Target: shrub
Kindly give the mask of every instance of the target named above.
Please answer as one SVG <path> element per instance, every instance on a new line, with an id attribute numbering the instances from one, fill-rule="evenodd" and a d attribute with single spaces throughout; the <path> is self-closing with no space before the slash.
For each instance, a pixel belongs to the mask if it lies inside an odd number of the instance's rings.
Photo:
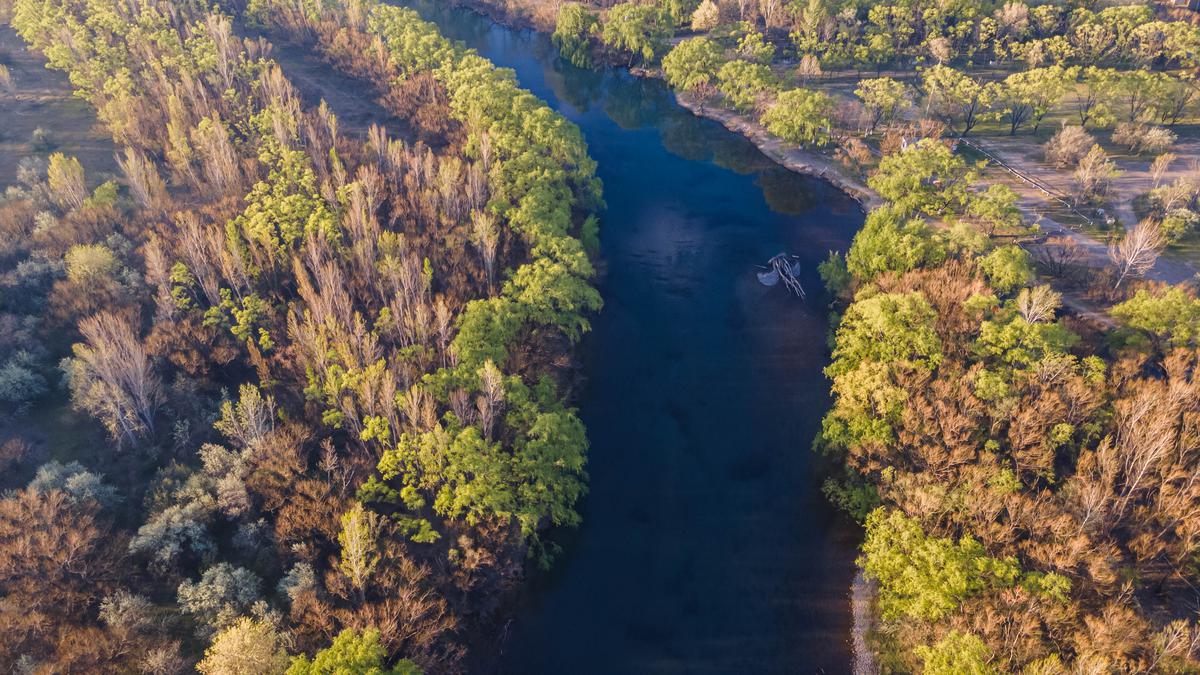
<path id="1" fill-rule="evenodd" d="M 73 461 L 65 465 L 54 460 L 39 467 L 35 477 L 28 487 L 39 492 L 58 491 L 65 492 L 77 501 L 92 500 L 103 506 L 111 506 L 117 503 L 120 499 L 114 486 L 104 483 L 101 475 L 88 471 L 78 462 Z"/>
<path id="2" fill-rule="evenodd" d="M 261 597 L 260 591 L 261 579 L 251 571 L 222 562 L 206 569 L 198 581 L 184 580 L 178 588 L 178 601 L 183 611 L 194 616 L 208 633 L 219 631 L 233 624 L 240 616 L 244 616 Z"/>
<path id="3" fill-rule="evenodd" d="M 47 392 L 47 384 L 44 378 L 34 369 L 33 357 L 27 352 L 22 350 L 17 352 L 0 367 L 0 402 L 19 406 L 25 404 Z"/>
<path id="4" fill-rule="evenodd" d="M 708 31 L 714 29 L 719 24 L 720 16 L 720 10 L 716 3 L 711 0 L 703 0 L 693 13 L 691 19 L 691 28 L 695 31 Z"/>
<path id="5" fill-rule="evenodd" d="M 1061 168 L 1065 168 L 1077 165 L 1080 161 L 1096 143 L 1094 137 L 1079 126 L 1065 125 L 1044 145 L 1044 155 L 1047 162 Z"/>
<path id="6" fill-rule="evenodd" d="M 1162 232 L 1169 242 L 1175 243 L 1196 229 L 1197 223 L 1200 223 L 1200 214 L 1188 209 L 1175 209 L 1168 212 L 1163 218 L 1161 225 Z"/>
<path id="7" fill-rule="evenodd" d="M 1127 147 L 1133 152 L 1140 153 L 1161 154 L 1173 146 L 1177 138 L 1175 133 L 1161 126 L 1142 124 L 1130 122 L 1122 122 L 1115 127 L 1112 137 L 1114 143 Z"/>

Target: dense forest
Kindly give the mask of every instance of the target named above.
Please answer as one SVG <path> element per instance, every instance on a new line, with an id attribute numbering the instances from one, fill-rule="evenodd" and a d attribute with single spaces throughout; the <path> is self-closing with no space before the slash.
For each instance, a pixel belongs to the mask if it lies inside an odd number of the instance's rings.
<path id="1" fill-rule="evenodd" d="M 21 166 L 20 183 L 0 201 L 3 273 L 0 398 L 15 424 L 63 378 L 71 406 L 102 424 L 108 440 L 79 461 L 35 463 L 40 451 L 18 434 L 2 445 L 9 491 L 0 501 L 0 667 L 21 672 L 269 673 L 459 671 L 474 627 L 488 627 L 529 566 L 548 565 L 555 554 L 542 532 L 579 521 L 574 506 L 586 487 L 587 436 L 569 403 L 576 377 L 572 351 L 602 301 L 591 283 L 601 189 L 579 131 L 482 58 L 447 41 L 410 11 L 360 1 L 294 15 L 292 4 L 19 0 L 4 9 L 19 34 L 91 104 L 119 147 L 120 179 L 91 187 L 82 163 L 60 153 Z M 371 85 L 408 128 L 347 136 L 328 107 L 305 108 L 263 39 L 244 38 L 243 24 L 264 26 L 314 45 L 345 73 Z"/>
<path id="2" fill-rule="evenodd" d="M 559 554 L 551 531 L 580 524 L 578 503 L 587 490 L 588 435 L 573 406 L 581 380 L 577 347 L 603 303 L 595 284 L 603 190 L 580 130 L 479 54 L 449 40 L 413 10 L 371 1 L 0 0 L 0 15 L 91 107 L 118 149 L 119 177 L 103 181 L 64 151 L 20 160 L 18 183 L 0 196 L 0 534 L 0 668 L 20 673 L 461 673 L 501 631 L 517 588 Z M 664 81 L 701 114 L 722 115 L 849 181 L 869 212 L 851 247 L 820 266 L 832 312 L 827 380 L 831 402 L 816 440 L 783 451 L 820 454 L 830 467 L 824 496 L 862 529 L 858 566 L 871 590 L 873 669 L 889 673 L 1186 673 L 1200 671 L 1200 303 L 1194 279 L 1171 286 L 1152 274 L 1169 245 L 1185 258 L 1200 226 L 1200 170 L 1188 153 L 1199 120 L 1200 18 L 1174 3 L 1085 0 L 652 0 L 636 1 L 462 0 L 499 18 L 551 32 L 562 59 L 579 67 L 618 65 Z M 306 105 L 272 53 L 284 41 L 314 55 L 400 122 L 348 133 L 327 104 Z M 1040 163 L 1071 185 L 1057 212 L 1035 212 L 972 138 L 1029 140 Z M 86 451 L 63 452 L 52 440 L 77 432 Z M 0 63 L 0 90 L 14 85 Z M 1075 225 L 1042 231 L 1057 217 Z"/>

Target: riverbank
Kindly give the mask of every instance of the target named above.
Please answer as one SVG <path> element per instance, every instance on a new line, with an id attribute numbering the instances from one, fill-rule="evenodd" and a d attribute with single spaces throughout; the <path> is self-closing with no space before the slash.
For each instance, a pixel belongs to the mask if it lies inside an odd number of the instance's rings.
<path id="1" fill-rule="evenodd" d="M 819 153 L 790 144 L 774 136 L 755 120 L 734 110 L 719 106 L 707 105 L 701 97 L 672 89 L 676 102 L 694 115 L 717 122 L 729 130 L 749 140 L 766 156 L 781 166 L 796 173 L 817 177 L 835 186 L 856 201 L 865 213 L 882 204 L 883 200 L 859 178 L 852 175 L 839 163 Z M 484 15 L 499 25 L 518 30 L 532 30 L 548 33 L 554 32 L 554 25 L 531 14 L 517 12 L 512 2 L 498 3 L 491 0 L 457 0 L 456 5 Z M 621 65 L 611 58 L 605 58 L 609 66 L 625 68 L 637 77 L 665 80 L 661 69 Z M 608 57 L 608 52 L 598 49 L 593 51 L 599 57 Z"/>
<path id="2" fill-rule="evenodd" d="M 682 107 L 699 116 L 719 122 L 728 129 L 743 136 L 756 145 L 763 154 L 782 166 L 795 172 L 814 176 L 823 179 L 841 190 L 857 202 L 866 213 L 883 204 L 883 200 L 862 180 L 851 175 L 837 162 L 818 153 L 789 144 L 768 132 L 761 124 L 735 111 L 721 107 L 706 105 L 700 97 L 687 93 L 675 92 L 676 101 Z M 634 68 L 630 71 L 636 74 L 661 78 L 661 72 Z"/>

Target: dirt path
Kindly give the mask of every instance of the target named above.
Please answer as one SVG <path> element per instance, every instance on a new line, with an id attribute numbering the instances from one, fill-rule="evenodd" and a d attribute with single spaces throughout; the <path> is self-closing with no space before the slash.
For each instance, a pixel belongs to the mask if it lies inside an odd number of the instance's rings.
<path id="1" fill-rule="evenodd" d="M 52 152 L 63 152 L 79 159 L 87 171 L 89 185 L 99 184 L 117 170 L 114 154 L 115 148 L 109 136 L 97 120 L 93 109 L 84 101 L 74 97 L 68 78 L 63 72 L 46 70 L 43 57 L 26 49 L 24 43 L 10 26 L 0 23 L 0 61 L 10 69 L 13 82 L 12 94 L 0 88 L 0 165 L 0 189 L 15 183 L 20 159 L 29 156 L 45 156 Z M 34 148 L 30 142 L 35 130 L 41 128 L 47 133 L 48 143 L 42 147 Z"/>
<path id="2" fill-rule="evenodd" d="M 377 93 L 371 85 L 339 72 L 321 59 L 318 53 L 311 48 L 287 41 L 285 36 L 277 34 L 265 35 L 273 44 L 271 55 L 295 87 L 305 108 L 316 108 L 323 99 L 337 117 L 339 130 L 348 136 L 364 137 L 372 124 L 379 124 L 385 127 L 390 137 L 410 141 L 416 137 L 409 124 L 404 120 L 393 115 L 377 102 Z M 249 35 L 257 35 L 243 26 L 239 26 L 239 32 Z"/>
<path id="3" fill-rule="evenodd" d="M 1064 223 L 1050 215 L 1050 200 L 1042 191 L 997 167 L 991 167 L 987 174 L 989 181 L 1003 183 L 1014 189 L 1020 198 L 1018 206 L 1028 222 L 1038 224 L 1042 233 L 1052 237 L 1061 236 L 1070 238 L 1077 243 L 1084 254 L 1084 264 L 1093 268 L 1103 268 L 1110 265 L 1107 244 L 1073 226 Z M 997 143 L 989 139 L 972 138 L 972 142 L 1009 164 L 1032 176 L 1061 194 L 1071 195 L 1075 189 L 1070 174 L 1052 168 L 1030 159 L 1027 151 L 1023 151 L 1019 145 Z M 1140 164 L 1130 162 L 1128 172 L 1117 181 L 1117 218 L 1123 223 L 1134 223 L 1132 201 L 1152 187 L 1152 180 L 1148 170 L 1139 170 Z M 1145 278 L 1172 284 L 1188 281 L 1196 278 L 1197 268 L 1183 261 L 1161 257 Z M 1168 181 L 1186 173 L 1182 154 L 1164 180 Z"/>

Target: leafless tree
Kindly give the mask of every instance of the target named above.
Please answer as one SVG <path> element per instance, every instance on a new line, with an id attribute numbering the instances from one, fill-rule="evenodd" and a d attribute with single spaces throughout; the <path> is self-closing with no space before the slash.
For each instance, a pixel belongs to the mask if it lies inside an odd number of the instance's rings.
<path id="1" fill-rule="evenodd" d="M 144 209 L 156 212 L 163 210 L 167 203 L 168 197 L 165 183 L 161 178 L 154 163 L 144 154 L 128 146 L 122 155 L 118 155 L 116 159 L 126 177 L 130 192 L 139 205 Z"/>
<path id="2" fill-rule="evenodd" d="M 1061 295 L 1054 291 L 1047 285 L 1040 285 L 1035 287 L 1022 289 L 1016 299 L 1018 310 L 1026 321 L 1033 323 L 1039 323 L 1051 321 L 1054 317 L 1056 311 L 1061 305 Z"/>
<path id="3" fill-rule="evenodd" d="M 1166 243 L 1158 224 L 1150 220 L 1145 220 L 1126 232 L 1125 237 L 1109 246 L 1109 257 L 1117 269 L 1117 278 L 1114 288 L 1118 288 L 1128 277 L 1142 277 L 1154 266 Z"/>
<path id="4" fill-rule="evenodd" d="M 495 266 L 499 237 L 499 230 L 496 225 L 494 217 L 483 212 L 475 211 L 472 215 L 472 240 L 479 252 L 487 277 L 488 288 L 490 293 L 493 287 L 495 276 Z"/>
<path id="5" fill-rule="evenodd" d="M 1157 188 L 1161 185 L 1161 181 L 1166 172 L 1177 157 L 1174 153 L 1167 152 L 1157 156 L 1150 166 L 1150 171 L 1154 187 Z"/>
<path id="6" fill-rule="evenodd" d="M 86 342 L 74 345 L 73 369 L 69 374 L 74 404 L 101 418 L 114 437 L 133 442 L 144 432 L 153 432 L 155 415 L 164 400 L 160 381 L 152 366 L 148 353 L 137 337 L 128 318 L 107 312 L 102 312 L 80 322 L 79 329 Z"/>
<path id="7" fill-rule="evenodd" d="M 1054 278 L 1063 279 L 1082 262 L 1084 255 L 1083 251 L 1075 240 L 1067 235 L 1048 238 L 1043 244 L 1032 249 L 1033 258 L 1045 273 Z"/>

